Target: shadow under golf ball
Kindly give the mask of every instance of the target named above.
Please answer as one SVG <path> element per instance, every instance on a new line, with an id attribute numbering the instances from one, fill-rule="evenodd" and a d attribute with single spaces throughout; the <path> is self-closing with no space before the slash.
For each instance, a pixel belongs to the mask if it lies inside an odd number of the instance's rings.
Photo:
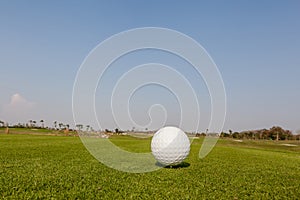
<path id="1" fill-rule="evenodd" d="M 156 162 L 156 166 L 158 166 L 164 168 L 170 168 L 174 169 L 181 168 L 186 168 L 190 166 L 190 164 L 186 162 L 183 162 L 179 164 L 175 165 L 164 165 L 158 162 Z"/>

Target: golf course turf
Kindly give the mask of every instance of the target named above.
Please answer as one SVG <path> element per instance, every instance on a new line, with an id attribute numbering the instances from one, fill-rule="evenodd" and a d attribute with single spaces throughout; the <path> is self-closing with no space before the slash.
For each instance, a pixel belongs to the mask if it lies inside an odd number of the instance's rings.
<path id="1" fill-rule="evenodd" d="M 163 168 L 157 171 L 137 174 L 121 172 L 107 167 L 91 156 L 82 143 L 79 137 L 20 134 L 0 134 L 0 199 L 88 199 L 296 199 L 300 197 L 300 141 L 255 141 L 249 140 L 239 141 L 220 139 L 215 147 L 209 155 L 203 159 L 197 158 L 203 138 L 193 140 L 190 155 L 181 166 L 174 168 Z M 149 152 L 151 138 L 144 139 L 127 136 L 112 136 L 111 141 L 125 150 L 136 152 Z M 294 145 L 281 145 L 286 143 Z"/>

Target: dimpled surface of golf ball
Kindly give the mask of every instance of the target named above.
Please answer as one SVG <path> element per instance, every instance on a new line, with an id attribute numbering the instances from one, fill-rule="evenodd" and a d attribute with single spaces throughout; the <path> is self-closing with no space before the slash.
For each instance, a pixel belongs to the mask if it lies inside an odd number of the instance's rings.
<path id="1" fill-rule="evenodd" d="M 152 139 L 151 144 L 151 150 L 153 155 L 157 161 L 163 165 L 167 166 L 170 165 L 177 165 L 181 163 L 189 155 L 190 149 L 190 143 L 189 139 L 185 133 L 180 129 L 176 127 L 163 127 L 155 133 Z"/>

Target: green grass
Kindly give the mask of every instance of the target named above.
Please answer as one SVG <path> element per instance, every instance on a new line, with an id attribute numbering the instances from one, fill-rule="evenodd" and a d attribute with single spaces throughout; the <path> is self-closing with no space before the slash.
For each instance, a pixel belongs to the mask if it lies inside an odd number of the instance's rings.
<path id="1" fill-rule="evenodd" d="M 179 168 L 164 168 L 150 173 L 138 174 L 125 173 L 111 169 L 100 163 L 91 156 L 82 144 L 78 137 L 74 137 L 35 135 L 8 135 L 0 134 L 0 199 L 84 199 L 297 199 L 300 195 L 300 147 L 287 147 L 271 141 L 248 141 L 241 143 L 230 140 L 219 140 L 218 144 L 206 158 L 199 159 L 198 154 L 202 139 L 194 139 L 190 155 L 186 161 L 190 166 Z M 127 136 L 117 136 L 110 139 L 111 141 L 126 150 L 137 152 L 150 152 L 150 139 L 137 139 Z"/>
<path id="2" fill-rule="evenodd" d="M 130 152 L 143 153 L 147 152 L 151 152 L 150 141 L 150 139 L 138 138 L 130 136 L 112 136 L 111 138 L 110 136 L 110 141 L 121 148 L 122 149 Z"/>

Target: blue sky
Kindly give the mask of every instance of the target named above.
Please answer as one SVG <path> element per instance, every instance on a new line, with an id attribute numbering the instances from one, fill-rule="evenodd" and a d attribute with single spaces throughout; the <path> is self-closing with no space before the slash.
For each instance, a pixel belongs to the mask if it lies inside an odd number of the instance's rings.
<path id="1" fill-rule="evenodd" d="M 177 30 L 193 38 L 206 49 L 217 65 L 224 81 L 227 97 L 227 113 L 224 129 L 241 130 L 264 128 L 269 128 L 275 124 L 294 131 L 300 129 L 299 121 L 300 105 L 300 36 L 300 1 L 194 1 L 174 3 L 174 1 L 53 1 L 0 1 L 0 88 L 1 92 L 0 101 L 0 119 L 13 123 L 18 121 L 26 122 L 30 119 L 39 120 L 43 118 L 50 127 L 55 120 L 73 125 L 72 108 L 72 90 L 77 71 L 84 59 L 92 49 L 102 41 L 111 36 L 125 30 L 141 27 L 162 27 Z M 159 100 L 149 98 L 144 100 L 142 91 L 135 94 L 141 105 L 137 108 L 131 105 L 134 114 L 143 124 L 144 107 Z M 198 95 L 208 97 L 207 91 L 203 85 L 199 86 L 195 85 Z M 209 115 L 209 100 L 205 99 L 202 106 L 203 116 Z M 144 93 L 149 95 L 162 92 L 154 88 L 145 88 Z M 177 123 L 178 117 L 170 118 L 170 123 Z M 114 123 L 106 122 L 109 128 L 116 127 Z M 121 73 L 117 66 L 111 74 Z M 202 130 L 208 123 L 204 116 Z M 124 65 L 129 65 L 131 61 L 124 59 Z M 98 107 L 106 105 L 99 100 Z M 168 98 L 173 102 L 173 97 L 169 95 L 164 101 Z M 177 106 L 174 102 L 174 110 L 178 110 Z M 145 62 L 152 61 L 145 57 Z M 185 73 L 193 73 L 187 69 Z M 173 110 L 170 104 L 168 110 Z M 146 114 L 144 120 L 148 121 Z"/>

